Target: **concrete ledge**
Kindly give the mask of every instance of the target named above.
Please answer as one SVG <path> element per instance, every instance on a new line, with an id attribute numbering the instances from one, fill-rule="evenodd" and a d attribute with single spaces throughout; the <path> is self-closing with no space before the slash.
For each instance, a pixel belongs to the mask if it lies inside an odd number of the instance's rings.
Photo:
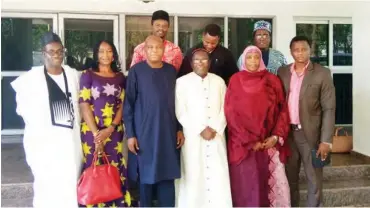
<path id="1" fill-rule="evenodd" d="M 32 207 L 33 200 L 32 196 L 31 198 L 15 199 L 2 199 L 1 202 L 1 207 Z"/>
<path id="2" fill-rule="evenodd" d="M 15 200 L 15 199 L 32 198 L 33 196 L 33 187 L 32 183 L 17 183 L 15 184 L 2 184 L 1 187 L 1 198 L 2 200 L 6 199 L 10 199 Z"/>
<path id="3" fill-rule="evenodd" d="M 364 164 L 362 165 L 355 165 L 343 166 L 325 167 L 323 170 L 323 180 L 326 181 L 333 180 L 354 179 L 358 179 L 366 177 L 370 177 L 370 164 Z M 307 180 L 306 176 L 303 169 L 301 169 L 299 176 L 300 178 L 300 182 L 304 184 Z"/>
<path id="4" fill-rule="evenodd" d="M 335 181 L 330 181 L 324 182 L 323 187 L 324 187 L 323 194 L 323 206 L 328 207 L 333 207 L 348 206 L 362 204 L 370 204 L 370 178 L 364 178 L 362 179 L 343 180 Z M 300 184 L 300 196 L 301 206 L 306 206 L 307 188 L 307 184 Z"/>

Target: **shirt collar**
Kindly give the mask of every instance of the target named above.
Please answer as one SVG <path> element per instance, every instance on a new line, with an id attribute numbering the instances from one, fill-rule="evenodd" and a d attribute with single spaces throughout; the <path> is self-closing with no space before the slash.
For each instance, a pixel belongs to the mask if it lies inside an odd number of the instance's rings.
<path id="1" fill-rule="evenodd" d="M 293 63 L 290 68 L 291 73 L 295 72 L 295 63 Z M 302 73 L 304 73 L 307 69 L 311 61 L 307 61 L 309 62 L 306 64 Z"/>
<path id="2" fill-rule="evenodd" d="M 207 73 L 207 75 L 203 78 L 198 75 L 194 72 L 192 72 L 193 75 L 196 79 L 200 81 L 205 80 L 207 80 L 209 76 L 209 73 Z"/>
<path id="3" fill-rule="evenodd" d="M 169 41 L 166 40 L 166 38 L 163 42 L 165 47 L 167 46 L 165 45 L 167 45 Z"/>

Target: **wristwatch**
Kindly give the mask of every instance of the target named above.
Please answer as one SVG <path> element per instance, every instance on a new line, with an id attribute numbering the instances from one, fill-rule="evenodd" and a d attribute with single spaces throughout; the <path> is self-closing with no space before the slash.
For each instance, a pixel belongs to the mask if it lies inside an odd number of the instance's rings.
<path id="1" fill-rule="evenodd" d="M 117 132 L 118 125 L 113 123 L 113 121 L 110 126 L 114 128 L 114 130 L 116 130 Z"/>

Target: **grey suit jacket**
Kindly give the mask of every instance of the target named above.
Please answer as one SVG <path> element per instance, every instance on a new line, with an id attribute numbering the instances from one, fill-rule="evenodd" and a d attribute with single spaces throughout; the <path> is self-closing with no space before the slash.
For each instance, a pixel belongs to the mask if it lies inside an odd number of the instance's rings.
<path id="1" fill-rule="evenodd" d="M 335 89 L 331 75 L 330 69 L 324 67 L 318 64 L 310 63 L 304 76 L 300 92 L 299 101 L 299 116 L 303 131 L 311 147 L 314 149 L 318 142 L 324 142 L 331 143 L 335 125 L 335 110 L 336 106 Z M 288 98 L 290 90 L 291 73 L 290 69 L 292 64 L 278 68 L 278 75 L 284 84 L 284 88 Z"/>

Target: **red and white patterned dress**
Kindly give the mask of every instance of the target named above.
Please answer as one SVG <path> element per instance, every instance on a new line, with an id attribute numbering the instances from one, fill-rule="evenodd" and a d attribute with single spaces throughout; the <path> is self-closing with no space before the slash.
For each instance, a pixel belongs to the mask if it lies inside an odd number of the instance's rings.
<path id="1" fill-rule="evenodd" d="M 269 169 L 270 175 L 268 181 L 269 187 L 269 191 L 268 196 L 270 203 L 270 207 L 289 207 L 291 206 L 290 199 L 290 191 L 288 181 L 285 172 L 285 166 L 280 160 L 279 155 L 279 151 L 276 150 L 276 148 L 271 148 L 267 150 L 269 158 Z M 279 142 L 282 143 L 281 139 Z"/>

